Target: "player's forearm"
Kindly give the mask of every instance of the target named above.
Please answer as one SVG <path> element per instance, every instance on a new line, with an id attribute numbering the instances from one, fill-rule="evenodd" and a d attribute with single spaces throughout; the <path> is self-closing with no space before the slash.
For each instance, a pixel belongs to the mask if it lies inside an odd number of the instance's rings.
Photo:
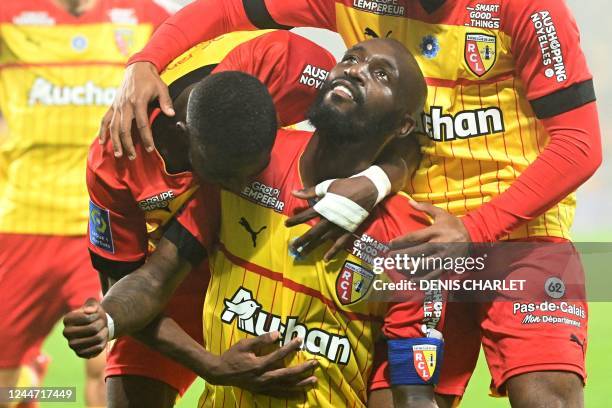
<path id="1" fill-rule="evenodd" d="M 212 39 L 228 32 L 259 29 L 272 29 L 310 26 L 335 30 L 335 0 L 247 0 L 197 0 L 184 8 L 168 19 L 159 27 L 143 50 L 131 57 L 128 63 L 143 61 L 152 62 L 160 72 L 167 64 L 186 50 L 200 42 Z"/>
<path id="2" fill-rule="evenodd" d="M 586 181 L 598 168 L 602 161 L 601 140 L 596 104 L 592 102 L 579 108 L 542 121 L 551 138 L 550 142 L 535 161 L 522 173 L 504 193 L 463 217 L 463 221 L 474 242 L 492 242 L 509 233 L 519 225 L 537 217 L 556 204 Z"/>
<path id="3" fill-rule="evenodd" d="M 191 267 L 189 263 L 181 258 L 175 245 L 168 240 L 162 239 L 157 249 L 147 262 L 141 267 L 120 280 L 112 286 L 102 301 L 102 307 L 113 319 L 115 327 L 115 338 L 124 335 L 134 333 L 142 329 L 160 314 L 177 287 L 187 274 Z"/>
<path id="4" fill-rule="evenodd" d="M 188 5 L 166 20 L 155 32 L 143 50 L 135 54 L 129 59 L 128 64 L 141 61 L 147 61 L 153 63 L 160 72 L 175 58 L 199 42 L 209 40 L 227 32 L 243 30 L 251 30 L 255 29 L 245 13 L 242 0 L 198 0 Z"/>
<path id="5" fill-rule="evenodd" d="M 214 374 L 216 366 L 218 365 L 219 357 L 206 351 L 203 346 L 196 341 L 190 336 L 172 319 L 164 315 L 153 321 L 142 330 L 132 336 L 152 348 L 188 368 L 208 382 L 214 382 Z"/>

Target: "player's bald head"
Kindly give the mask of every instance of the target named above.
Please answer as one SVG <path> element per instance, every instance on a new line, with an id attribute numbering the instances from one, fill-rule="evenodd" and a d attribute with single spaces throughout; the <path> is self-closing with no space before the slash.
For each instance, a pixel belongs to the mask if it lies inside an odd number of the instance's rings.
<path id="1" fill-rule="evenodd" d="M 421 70 L 415 58 L 408 50 L 403 43 L 397 40 L 389 38 L 375 38 L 356 44 L 354 48 L 359 47 L 366 48 L 371 54 L 392 60 L 397 67 L 398 73 L 398 81 L 396 85 L 398 89 L 397 95 L 400 102 L 405 108 L 407 112 L 414 116 L 419 114 L 422 110 L 426 100 L 427 92 L 427 87 Z"/>

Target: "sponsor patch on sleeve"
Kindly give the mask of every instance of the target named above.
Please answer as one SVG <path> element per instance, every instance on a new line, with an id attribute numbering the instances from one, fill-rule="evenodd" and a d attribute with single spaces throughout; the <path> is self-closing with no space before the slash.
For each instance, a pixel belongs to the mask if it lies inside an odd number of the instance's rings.
<path id="1" fill-rule="evenodd" d="M 114 253 L 114 247 L 111 228 L 109 210 L 102 208 L 98 206 L 90 200 L 89 213 L 89 237 L 90 241 L 93 245 L 110 253 Z"/>

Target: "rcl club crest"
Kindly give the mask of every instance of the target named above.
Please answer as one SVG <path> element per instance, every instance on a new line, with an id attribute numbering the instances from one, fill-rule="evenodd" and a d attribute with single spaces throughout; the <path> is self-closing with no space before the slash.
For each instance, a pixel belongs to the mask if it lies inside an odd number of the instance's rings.
<path id="1" fill-rule="evenodd" d="M 435 372 L 437 356 L 437 349 L 435 345 L 425 344 L 413 346 L 413 358 L 414 366 L 418 375 L 426 382 L 431 379 Z"/>
<path id="2" fill-rule="evenodd" d="M 353 262 L 346 261 L 336 280 L 336 294 L 338 299 L 343 306 L 357 302 L 365 296 L 369 290 L 374 277 L 374 273 Z"/>
<path id="3" fill-rule="evenodd" d="M 134 45 L 134 31 L 131 29 L 125 28 L 115 29 L 114 35 L 115 39 L 115 44 L 120 53 L 125 56 L 129 56 L 132 52 L 132 48 Z"/>
<path id="4" fill-rule="evenodd" d="M 496 58 L 496 37 L 492 35 L 480 34 L 471 34 L 466 34 L 465 49 L 465 60 L 470 70 L 476 75 L 480 77 L 487 73 L 494 65 Z"/>

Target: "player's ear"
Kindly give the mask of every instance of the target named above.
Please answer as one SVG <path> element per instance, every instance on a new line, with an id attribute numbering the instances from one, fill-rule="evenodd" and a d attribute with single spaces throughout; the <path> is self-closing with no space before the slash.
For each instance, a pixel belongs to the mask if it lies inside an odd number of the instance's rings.
<path id="1" fill-rule="evenodd" d="M 181 138 L 187 145 L 188 147 L 191 143 L 191 140 L 190 140 L 188 128 L 185 121 L 177 121 L 175 125 L 182 137 Z"/>
<path id="2" fill-rule="evenodd" d="M 410 134 L 412 133 L 415 128 L 416 124 L 416 120 L 414 119 L 410 113 L 406 113 L 403 118 L 400 124 L 400 126 L 398 132 L 398 138 L 402 138 L 406 137 Z"/>
<path id="3" fill-rule="evenodd" d="M 183 121 L 179 121 L 177 122 L 176 123 L 176 127 L 182 132 L 183 132 L 186 136 L 188 132 L 186 123 Z"/>

